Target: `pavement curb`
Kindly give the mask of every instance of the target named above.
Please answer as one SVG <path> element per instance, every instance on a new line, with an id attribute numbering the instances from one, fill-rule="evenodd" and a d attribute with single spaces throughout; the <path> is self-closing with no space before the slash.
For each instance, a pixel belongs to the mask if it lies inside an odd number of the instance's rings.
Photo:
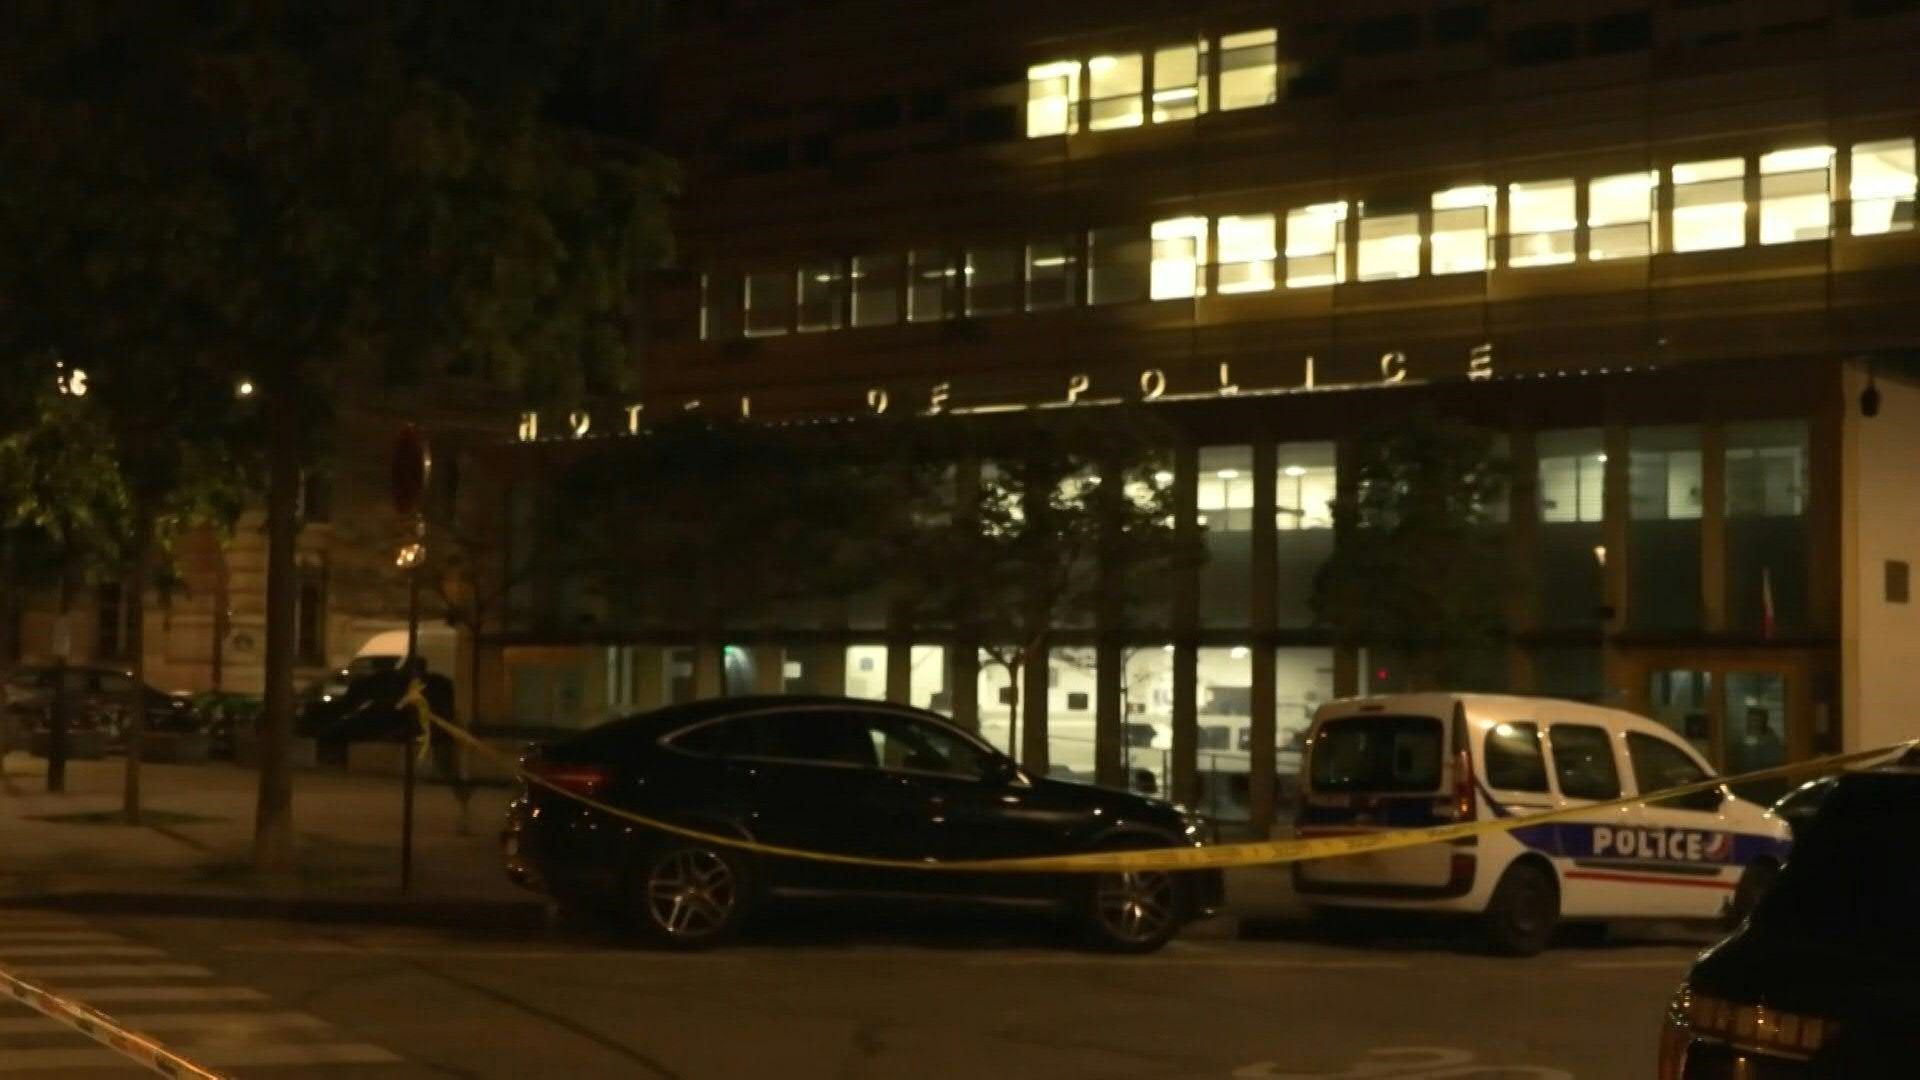
<path id="1" fill-rule="evenodd" d="M 0 898 L 0 911 L 38 910 L 87 915 L 144 915 L 273 920 L 322 924 L 348 924 L 490 931 L 521 931 L 541 929 L 547 925 L 546 905 L 539 900 L 503 901 L 390 897 L 280 897 L 207 894 L 83 891 L 35 897 Z"/>

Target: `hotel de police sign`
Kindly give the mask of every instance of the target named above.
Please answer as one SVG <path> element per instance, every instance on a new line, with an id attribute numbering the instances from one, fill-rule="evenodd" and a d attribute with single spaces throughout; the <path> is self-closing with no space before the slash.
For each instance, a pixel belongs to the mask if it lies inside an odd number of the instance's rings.
<path id="1" fill-rule="evenodd" d="M 1312 354 L 1302 357 L 1287 371 L 1263 371 L 1260 382 L 1237 373 L 1233 363 L 1223 361 L 1201 373 L 1183 372 L 1178 384 L 1165 367 L 1148 367 L 1126 375 L 1067 374 L 1051 393 L 1022 400 L 961 399 L 952 380 L 940 380 L 910 394 L 896 386 L 872 386 L 852 392 L 840 415 L 878 415 L 909 409 L 922 415 L 971 414 L 1079 406 L 1110 405 L 1129 401 L 1156 402 L 1382 387 L 1454 379 L 1485 381 L 1495 377 L 1494 346 L 1480 343 L 1446 363 L 1436 356 L 1433 374 L 1415 379 L 1409 353 L 1398 349 L 1384 351 L 1356 377 L 1331 378 Z M 649 407 L 631 403 L 605 414 L 579 409 L 555 417 L 527 411 L 520 415 L 517 436 L 520 441 L 638 434 L 643 428 Z M 687 398 L 654 408 L 748 418 L 754 415 L 752 395 L 740 394 L 718 399 Z"/>

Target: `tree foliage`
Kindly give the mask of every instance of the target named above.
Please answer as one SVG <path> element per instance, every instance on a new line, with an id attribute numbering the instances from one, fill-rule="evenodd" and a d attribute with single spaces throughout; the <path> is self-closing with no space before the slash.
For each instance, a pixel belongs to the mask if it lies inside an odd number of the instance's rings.
<path id="1" fill-rule="evenodd" d="M 1383 650 L 1408 662 L 1415 683 L 1426 687 L 1461 686 L 1472 679 L 1476 659 L 1500 641 L 1512 579 L 1499 526 L 1510 474 L 1495 433 L 1450 419 L 1418 414 L 1356 440 L 1350 484 L 1333 502 L 1335 551 L 1317 576 L 1312 604 L 1317 617 L 1342 645 Z"/>

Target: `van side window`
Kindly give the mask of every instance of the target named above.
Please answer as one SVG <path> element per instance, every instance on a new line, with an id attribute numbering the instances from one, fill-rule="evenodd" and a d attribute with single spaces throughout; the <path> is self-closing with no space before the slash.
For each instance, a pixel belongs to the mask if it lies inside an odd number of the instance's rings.
<path id="1" fill-rule="evenodd" d="M 1531 722 L 1499 723 L 1486 734 L 1483 753 L 1484 768 L 1489 787 L 1500 790 L 1545 793 L 1549 791 L 1544 756 L 1539 737 L 1538 725 Z"/>
<path id="2" fill-rule="evenodd" d="M 1603 728 L 1585 725 L 1555 724 L 1548 731 L 1556 777 L 1563 797 L 1600 801 L 1618 798 L 1621 793 L 1618 771 L 1608 732 Z"/>
<path id="3" fill-rule="evenodd" d="M 1660 738 L 1642 733 L 1631 732 L 1626 736 L 1629 755 L 1639 793 L 1645 794 L 1696 783 L 1707 779 L 1708 775 L 1693 759 L 1678 747 Z M 1710 789 L 1658 803 L 1658 805 L 1679 809 L 1712 812 L 1721 807 L 1722 797 L 1718 790 Z"/>

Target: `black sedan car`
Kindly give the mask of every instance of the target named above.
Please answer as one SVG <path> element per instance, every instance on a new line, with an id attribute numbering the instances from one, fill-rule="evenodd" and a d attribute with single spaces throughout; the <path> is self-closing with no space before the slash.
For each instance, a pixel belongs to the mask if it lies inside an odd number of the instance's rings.
<path id="1" fill-rule="evenodd" d="M 129 726 L 127 702 L 135 685 L 129 672 L 81 665 L 34 665 L 15 668 L 0 687 L 9 718 L 22 734 L 44 731 L 50 723 L 57 675 L 62 687 L 69 722 L 75 731 L 98 730 L 110 746 L 122 746 Z M 205 726 L 187 698 L 147 686 L 142 687 L 147 731 L 187 733 L 200 731 Z"/>
<path id="2" fill-rule="evenodd" d="M 1791 858 L 1772 888 L 1737 932 L 1702 955 L 1669 1008 L 1661 1049 L 1661 1077 L 1673 1080 L 1912 1077 L 1920 1074 L 1920 838 L 1920 769 L 1901 767 L 1846 774 L 1836 779 L 1815 817 L 1800 827 Z"/>
<path id="3" fill-rule="evenodd" d="M 1137 795 L 1031 776 L 993 748 L 935 714 L 882 703 L 839 698 L 759 697 L 698 702 L 617 720 L 528 754 L 524 767 L 558 787 L 660 820 L 775 847 L 913 863 L 1048 855 L 1118 849 L 1199 846 L 1199 830 L 1176 807 Z M 628 825 L 539 785 L 530 785 L 510 807 L 504 840 L 509 877 L 552 896 L 563 909 L 619 914 L 659 945 L 696 949 L 729 939 L 761 904 L 785 897 L 872 897 L 1029 907 L 1072 917 L 1095 947 L 1142 953 L 1162 947 L 1184 924 L 1217 908 L 1223 890 L 1218 872 L 1046 875 L 871 867 L 757 854 Z"/>

